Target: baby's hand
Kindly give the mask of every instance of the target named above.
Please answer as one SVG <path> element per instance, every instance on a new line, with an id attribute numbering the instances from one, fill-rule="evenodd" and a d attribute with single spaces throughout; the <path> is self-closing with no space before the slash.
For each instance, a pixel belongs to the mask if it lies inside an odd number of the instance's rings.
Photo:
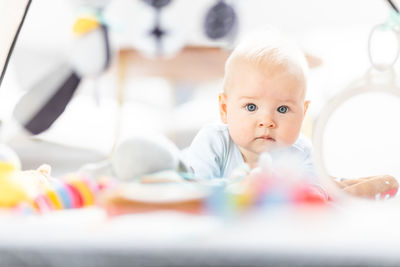
<path id="1" fill-rule="evenodd" d="M 393 176 L 387 175 L 377 175 L 379 176 L 374 176 L 356 179 L 349 179 L 338 181 L 336 181 L 337 185 L 341 188 L 346 192 L 352 195 L 362 197 L 375 199 L 378 196 L 383 196 L 387 194 L 393 196 L 397 192 L 399 185 L 397 181 Z"/>

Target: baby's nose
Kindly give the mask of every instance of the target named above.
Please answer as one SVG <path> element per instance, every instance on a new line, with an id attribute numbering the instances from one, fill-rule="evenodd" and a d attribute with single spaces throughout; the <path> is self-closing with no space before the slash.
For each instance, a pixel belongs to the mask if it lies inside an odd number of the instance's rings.
<path id="1" fill-rule="evenodd" d="M 275 122 L 272 120 L 267 120 L 265 121 L 261 121 L 258 123 L 258 127 L 260 127 L 275 128 L 276 126 Z"/>

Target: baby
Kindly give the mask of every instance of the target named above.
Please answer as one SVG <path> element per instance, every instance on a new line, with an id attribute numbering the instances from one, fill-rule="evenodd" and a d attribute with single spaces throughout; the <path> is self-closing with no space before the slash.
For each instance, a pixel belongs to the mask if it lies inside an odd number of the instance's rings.
<path id="1" fill-rule="evenodd" d="M 305 100 L 307 85 L 308 66 L 303 52 L 276 30 L 269 29 L 248 34 L 235 48 L 226 62 L 223 86 L 223 92 L 219 96 L 219 102 L 220 116 L 223 124 L 206 126 L 199 132 L 186 152 L 186 164 L 190 166 L 195 178 L 201 179 L 214 178 L 231 178 L 235 170 L 246 163 L 250 168 L 256 167 L 263 152 L 268 152 L 271 156 L 273 161 L 280 155 L 285 155 L 284 161 L 295 158 L 309 178 L 315 178 L 311 152 L 311 142 L 299 133 L 310 102 Z M 395 178 L 389 175 L 376 176 L 347 180 L 339 180 L 332 178 L 342 190 L 352 195 L 370 198 L 375 198 L 377 194 L 382 195 L 396 193 L 399 185 Z"/>
<path id="2" fill-rule="evenodd" d="M 225 66 L 225 75 L 223 83 L 223 91 L 219 96 L 219 102 L 220 116 L 223 124 L 206 126 L 197 134 L 187 152 L 187 160 L 196 178 L 205 178 L 230 177 L 235 169 L 245 163 L 252 168 L 256 166 L 261 153 L 266 152 L 286 150 L 297 155 L 305 168 L 312 170 L 311 143 L 299 133 L 309 104 L 305 99 L 307 84 L 308 67 L 303 52 L 277 31 L 272 29 L 268 29 L 247 35 L 235 48 L 228 59 Z"/>

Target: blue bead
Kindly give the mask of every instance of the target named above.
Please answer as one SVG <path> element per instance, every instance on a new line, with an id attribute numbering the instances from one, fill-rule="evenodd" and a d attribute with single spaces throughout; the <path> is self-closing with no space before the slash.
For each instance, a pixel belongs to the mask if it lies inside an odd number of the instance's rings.
<path id="1" fill-rule="evenodd" d="M 73 208 L 72 200 L 68 190 L 67 189 L 63 184 L 60 184 L 56 186 L 55 190 L 58 195 L 62 201 L 65 208 L 68 209 Z"/>

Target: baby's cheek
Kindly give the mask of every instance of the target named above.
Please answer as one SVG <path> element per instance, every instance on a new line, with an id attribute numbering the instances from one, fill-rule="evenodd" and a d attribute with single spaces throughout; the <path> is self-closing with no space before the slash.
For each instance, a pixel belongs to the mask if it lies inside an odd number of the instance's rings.
<path id="1" fill-rule="evenodd" d="M 246 144 L 246 140 L 249 139 L 247 135 L 248 135 L 246 128 L 242 127 L 235 126 L 231 126 L 230 128 L 229 126 L 230 135 L 233 141 L 237 144 L 242 146 Z"/>
<path id="2" fill-rule="evenodd" d="M 288 147 L 294 144 L 296 140 L 296 138 L 288 138 L 281 140 L 281 144 L 279 145 L 282 145 L 284 147 Z"/>
<path id="3" fill-rule="evenodd" d="M 300 133 L 300 127 L 293 127 L 289 128 L 285 131 L 282 134 L 280 139 L 281 139 L 282 144 L 286 146 L 290 146 L 296 142 Z"/>

